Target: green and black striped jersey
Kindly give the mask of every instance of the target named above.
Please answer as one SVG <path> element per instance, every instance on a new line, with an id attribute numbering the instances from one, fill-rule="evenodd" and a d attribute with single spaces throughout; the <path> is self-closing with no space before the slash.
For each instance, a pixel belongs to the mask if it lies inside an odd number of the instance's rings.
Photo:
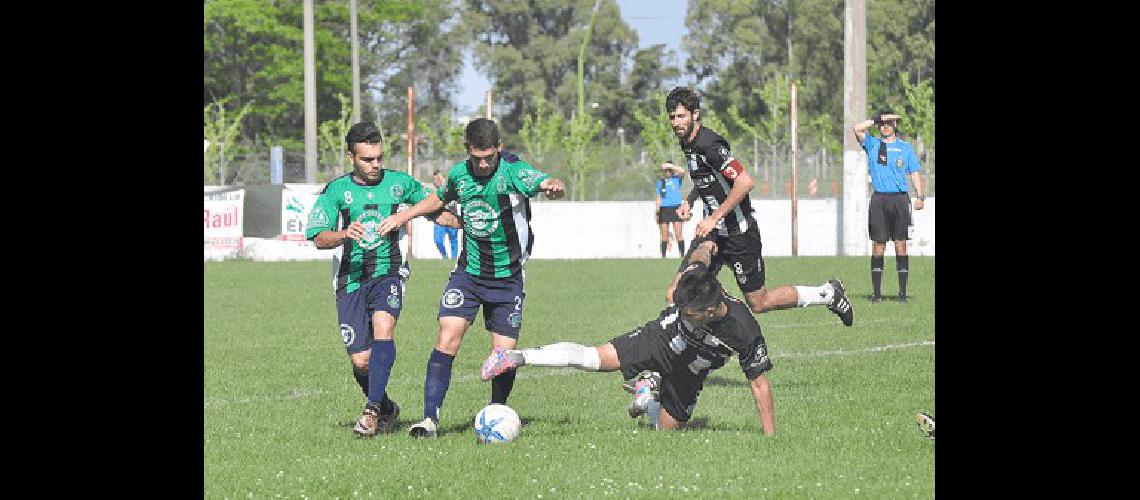
<path id="1" fill-rule="evenodd" d="M 351 173 L 336 178 L 326 184 L 309 215 L 305 236 L 311 241 L 321 232 L 327 230 L 341 231 L 353 222 L 361 222 L 365 228 L 364 237 L 359 241 L 348 238 L 336 251 L 333 261 L 333 286 L 336 294 L 352 293 L 360 288 L 361 282 L 375 277 L 398 274 L 406 278 L 410 272 L 406 259 L 409 244 L 404 227 L 382 236 L 377 231 L 382 220 L 396 213 L 400 204 L 415 204 L 426 197 L 422 184 L 406 173 L 384 169 L 379 182 L 372 185 L 361 184 L 354 180 Z"/>
<path id="2" fill-rule="evenodd" d="M 463 223 L 463 248 L 457 262 L 457 267 L 472 275 L 485 278 L 503 278 L 520 274 L 533 246 L 533 237 L 529 223 L 531 216 L 529 199 L 540 191 L 539 185 L 550 176 L 522 161 L 510 162 L 500 158 L 499 166 L 493 174 L 485 178 L 471 176 L 467 160 L 453 165 L 448 172 L 447 182 L 440 190 L 439 196 L 444 203 L 456 200 Z"/>

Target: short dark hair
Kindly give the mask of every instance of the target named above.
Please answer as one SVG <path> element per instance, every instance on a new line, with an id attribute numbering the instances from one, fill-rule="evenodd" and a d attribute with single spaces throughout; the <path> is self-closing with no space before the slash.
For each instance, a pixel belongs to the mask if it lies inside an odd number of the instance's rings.
<path id="1" fill-rule="evenodd" d="M 353 125 L 346 134 L 345 140 L 347 151 L 355 156 L 355 145 L 359 143 L 376 144 L 382 143 L 382 135 L 374 123 L 368 122 L 361 122 Z"/>
<path id="2" fill-rule="evenodd" d="M 684 273 L 678 283 L 673 295 L 674 303 L 679 309 L 704 309 L 718 304 L 723 296 L 723 289 L 715 276 L 708 272 L 708 268 L 703 263 Z"/>
<path id="3" fill-rule="evenodd" d="M 498 128 L 494 121 L 486 118 L 477 118 L 466 125 L 465 130 L 465 137 L 464 141 L 465 145 L 472 149 L 486 149 L 497 148 L 500 144 L 500 138 Z"/>
<path id="4" fill-rule="evenodd" d="M 676 109 L 677 105 L 682 105 L 692 113 L 700 109 L 700 95 L 696 92 L 686 87 L 676 87 L 671 90 L 666 99 L 666 114 L 670 113 Z"/>
<path id="5" fill-rule="evenodd" d="M 880 118 L 884 115 L 891 114 L 900 115 L 890 108 L 882 108 L 873 115 L 872 118 L 876 125 L 882 124 L 884 121 Z M 897 123 L 900 120 L 894 119 L 896 120 L 890 120 Z"/>

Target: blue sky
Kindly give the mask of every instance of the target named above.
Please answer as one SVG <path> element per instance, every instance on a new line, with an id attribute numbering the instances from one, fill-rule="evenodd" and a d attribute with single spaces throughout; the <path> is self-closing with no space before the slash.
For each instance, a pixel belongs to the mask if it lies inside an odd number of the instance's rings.
<path id="1" fill-rule="evenodd" d="M 640 49 L 662 42 L 676 53 L 677 63 L 683 67 L 687 54 L 682 51 L 680 44 L 683 37 L 687 32 L 684 23 L 686 8 L 686 0 L 617 0 L 623 19 L 638 33 Z M 473 69 L 471 55 L 468 54 L 464 70 L 460 78 L 461 91 L 457 98 L 457 104 L 461 112 L 474 112 L 485 107 L 485 93 L 489 86 L 488 80 Z"/>

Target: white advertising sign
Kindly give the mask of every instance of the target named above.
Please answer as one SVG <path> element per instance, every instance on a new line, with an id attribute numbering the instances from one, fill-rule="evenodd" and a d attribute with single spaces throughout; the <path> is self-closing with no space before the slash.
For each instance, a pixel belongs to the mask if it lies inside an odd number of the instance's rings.
<path id="1" fill-rule="evenodd" d="M 204 245 L 206 249 L 240 249 L 242 245 L 243 226 L 242 218 L 245 189 L 217 193 L 205 193 L 204 198 Z"/>
<path id="2" fill-rule="evenodd" d="M 305 234 L 307 218 L 320 194 L 313 194 L 311 189 L 292 189 L 287 185 L 281 192 L 281 239 L 287 241 L 306 241 Z"/>

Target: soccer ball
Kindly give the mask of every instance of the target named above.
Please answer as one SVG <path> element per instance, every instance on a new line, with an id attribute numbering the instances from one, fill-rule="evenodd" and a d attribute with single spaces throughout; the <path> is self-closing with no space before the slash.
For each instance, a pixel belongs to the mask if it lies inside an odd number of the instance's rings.
<path id="1" fill-rule="evenodd" d="M 500 404 L 490 404 L 481 409 L 475 417 L 474 426 L 477 442 L 481 444 L 510 442 L 518 436 L 521 426 L 521 422 L 517 413 L 508 406 Z"/>

